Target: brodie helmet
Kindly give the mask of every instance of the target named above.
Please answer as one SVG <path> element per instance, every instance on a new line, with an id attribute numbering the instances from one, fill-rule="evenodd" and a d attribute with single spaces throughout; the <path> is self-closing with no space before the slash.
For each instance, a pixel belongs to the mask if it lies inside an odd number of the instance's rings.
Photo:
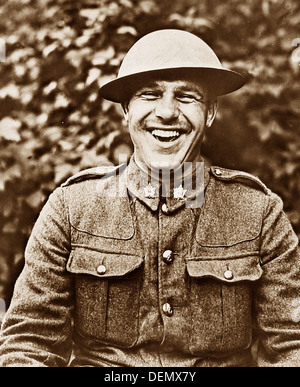
<path id="1" fill-rule="evenodd" d="M 234 71 L 224 68 L 214 52 L 202 39 L 191 33 L 182 30 L 172 29 L 165 29 L 156 31 L 148 34 L 137 41 L 130 49 L 124 58 L 119 70 L 117 78 L 105 84 L 101 87 L 99 92 L 102 97 L 112 101 L 121 103 L 125 101 L 133 90 L 147 79 L 163 79 L 170 76 L 181 78 L 189 78 L 193 80 L 201 80 L 205 81 L 209 89 L 215 96 L 222 95 L 235 91 L 244 85 L 246 80 L 242 75 Z"/>

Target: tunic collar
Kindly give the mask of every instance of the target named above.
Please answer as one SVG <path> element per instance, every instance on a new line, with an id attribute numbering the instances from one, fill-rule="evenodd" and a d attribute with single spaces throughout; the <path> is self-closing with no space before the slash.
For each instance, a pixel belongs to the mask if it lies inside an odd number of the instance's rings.
<path id="1" fill-rule="evenodd" d="M 160 175 L 159 177 L 154 173 L 147 173 L 138 166 L 132 157 L 126 170 L 126 182 L 129 195 L 136 197 L 148 206 L 152 211 L 156 211 L 161 203 L 165 204 L 164 208 L 166 213 L 172 212 L 184 206 L 191 208 L 201 207 L 204 200 L 204 192 L 209 180 L 209 168 L 205 166 L 204 162 L 198 162 L 192 174 L 185 173 L 184 170 L 175 177 L 169 174 L 164 176 Z"/>

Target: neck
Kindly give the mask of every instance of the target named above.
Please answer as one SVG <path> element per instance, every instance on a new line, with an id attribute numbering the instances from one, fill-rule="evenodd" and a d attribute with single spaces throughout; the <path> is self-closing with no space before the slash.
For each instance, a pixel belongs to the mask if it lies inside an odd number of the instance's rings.
<path id="1" fill-rule="evenodd" d="M 148 176 L 149 182 L 154 182 L 158 183 L 167 189 L 171 189 L 175 187 L 182 186 L 189 184 L 195 185 L 193 181 L 196 175 L 196 171 L 203 167 L 203 159 L 200 154 L 197 159 L 192 162 L 185 162 L 175 169 L 160 169 L 150 168 L 143 162 L 142 162 L 134 155 L 135 162 L 138 167 L 144 174 Z"/>

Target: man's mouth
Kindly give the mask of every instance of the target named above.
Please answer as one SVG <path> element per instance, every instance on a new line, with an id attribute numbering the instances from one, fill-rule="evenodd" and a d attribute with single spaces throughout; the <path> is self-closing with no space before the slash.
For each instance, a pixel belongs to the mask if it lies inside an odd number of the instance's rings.
<path id="1" fill-rule="evenodd" d="M 165 142 L 170 142 L 174 141 L 179 138 L 179 137 L 182 133 L 181 131 L 177 130 L 170 130 L 152 129 L 154 130 L 150 130 L 150 132 L 154 138 L 160 141 Z"/>

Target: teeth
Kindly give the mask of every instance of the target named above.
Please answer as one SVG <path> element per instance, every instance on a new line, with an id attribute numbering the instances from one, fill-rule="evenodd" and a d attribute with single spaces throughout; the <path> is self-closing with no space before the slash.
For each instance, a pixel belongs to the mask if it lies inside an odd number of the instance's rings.
<path id="1" fill-rule="evenodd" d="M 169 138 L 170 137 L 178 137 L 180 135 L 179 131 L 176 131 L 164 130 L 155 129 L 152 131 L 152 135 L 159 137 Z"/>

